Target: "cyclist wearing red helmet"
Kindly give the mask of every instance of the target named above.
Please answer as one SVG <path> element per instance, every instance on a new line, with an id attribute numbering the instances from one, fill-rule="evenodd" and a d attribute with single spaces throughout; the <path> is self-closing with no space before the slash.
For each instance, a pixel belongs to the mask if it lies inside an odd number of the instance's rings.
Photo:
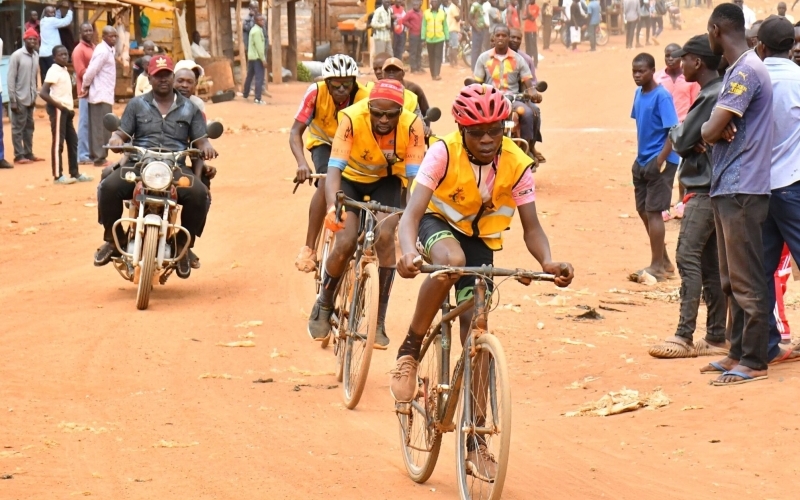
<path id="1" fill-rule="evenodd" d="M 412 278 L 420 272 L 414 260 L 421 254 L 429 261 L 436 265 L 471 266 L 492 265 L 494 252 L 502 249 L 502 232 L 509 228 L 515 209 L 519 209 L 526 246 L 545 272 L 560 275 L 564 265 L 568 272 L 556 279 L 556 286 L 567 287 L 573 279 L 572 265 L 552 261 L 548 240 L 537 217 L 533 176 L 529 168 L 532 160 L 508 138 L 503 136 L 503 121 L 509 114 L 510 106 L 500 91 L 482 84 L 473 84 L 463 88 L 454 102 L 452 112 L 459 129 L 444 137 L 430 148 L 419 169 L 408 205 L 400 221 L 399 239 L 403 257 L 398 263 L 398 271 L 403 278 Z M 397 402 L 412 401 L 417 389 L 418 358 L 423 337 L 452 285 L 456 285 L 456 301 L 460 303 L 472 297 L 474 280 L 467 277 L 444 280 L 440 278 L 425 280 L 421 288 L 414 315 L 406 338 L 399 349 L 396 369 L 392 372 L 391 391 Z M 471 319 L 471 311 L 460 318 L 462 345 L 468 332 Z M 492 469 L 485 473 L 492 477 Z M 491 463 L 484 458 L 481 463 Z M 480 449 L 471 452 L 482 453 Z"/>

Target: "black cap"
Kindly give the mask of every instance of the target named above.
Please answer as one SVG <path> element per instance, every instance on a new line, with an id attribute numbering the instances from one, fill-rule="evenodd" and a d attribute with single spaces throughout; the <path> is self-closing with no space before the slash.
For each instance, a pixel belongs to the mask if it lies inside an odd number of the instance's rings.
<path id="1" fill-rule="evenodd" d="M 672 52 L 672 58 L 680 58 L 687 54 L 692 54 L 698 56 L 703 56 L 710 57 L 715 55 L 711 48 L 707 34 L 696 35 L 684 44 L 683 48 Z"/>
<path id="2" fill-rule="evenodd" d="M 758 32 L 758 40 L 767 47 L 775 51 L 781 52 L 785 52 L 791 49 L 794 44 L 794 28 L 790 21 L 781 16 L 771 15 L 761 25 Z"/>

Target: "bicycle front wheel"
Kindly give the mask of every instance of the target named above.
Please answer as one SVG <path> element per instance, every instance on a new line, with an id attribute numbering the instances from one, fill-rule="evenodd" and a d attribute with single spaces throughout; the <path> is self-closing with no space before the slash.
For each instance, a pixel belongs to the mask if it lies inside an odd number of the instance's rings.
<path id="1" fill-rule="evenodd" d="M 337 365 L 336 370 L 336 378 L 338 382 L 342 382 L 343 376 L 344 355 L 346 344 L 350 302 L 354 280 L 354 274 L 352 260 L 348 262 L 346 269 L 340 282 L 334 300 L 334 311 L 337 319 L 333 322 L 331 334 L 328 336 L 333 339 L 334 353 Z"/>
<path id="2" fill-rule="evenodd" d="M 364 267 L 356 282 L 353 295 L 353 303 L 350 308 L 351 312 L 344 353 L 343 384 L 345 406 L 349 409 L 355 409 L 362 395 L 366 382 L 372 355 L 375 340 L 378 316 L 379 296 L 379 281 L 377 267 L 372 263 L 368 263 Z"/>
<path id="3" fill-rule="evenodd" d="M 477 338 L 476 345 L 477 354 L 470 360 L 471 380 L 464 380 L 459 419 L 456 430 L 458 434 L 456 451 L 457 475 L 461 497 L 465 500 L 498 500 L 501 496 L 507 470 L 511 433 L 511 403 L 510 384 L 505 356 L 499 340 L 493 335 L 486 333 Z"/>
<path id="4" fill-rule="evenodd" d="M 418 372 L 418 379 L 422 382 L 422 386 L 415 399 L 410 404 L 399 404 L 397 410 L 403 459 L 409 475 L 415 483 L 424 483 L 432 474 L 438 459 L 443 435 L 435 427 L 443 408 L 439 408 L 446 399 L 438 393 L 441 370 L 441 335 L 428 337 L 422 347 Z"/>

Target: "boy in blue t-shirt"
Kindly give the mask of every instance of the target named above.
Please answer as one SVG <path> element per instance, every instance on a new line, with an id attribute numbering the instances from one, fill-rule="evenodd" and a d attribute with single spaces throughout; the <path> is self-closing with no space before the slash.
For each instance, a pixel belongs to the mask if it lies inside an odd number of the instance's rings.
<path id="1" fill-rule="evenodd" d="M 643 282 L 645 272 L 662 282 L 672 275 L 675 269 L 668 256 L 665 244 L 665 227 L 662 212 L 669 209 L 672 196 L 672 189 L 679 157 L 672 149 L 668 136 L 670 128 L 679 123 L 670 93 L 654 80 L 655 60 L 651 54 L 643 53 L 633 58 L 632 69 L 633 78 L 638 87 L 635 94 L 631 117 L 636 120 L 638 145 L 638 154 L 632 169 L 636 208 L 649 235 L 651 248 L 651 262 L 649 266 L 630 275 L 630 279 L 637 282 Z"/>

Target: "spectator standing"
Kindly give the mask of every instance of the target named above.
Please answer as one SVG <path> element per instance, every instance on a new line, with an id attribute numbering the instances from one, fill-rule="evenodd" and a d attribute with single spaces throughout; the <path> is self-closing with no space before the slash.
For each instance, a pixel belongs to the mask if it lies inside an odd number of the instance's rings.
<path id="1" fill-rule="evenodd" d="M 673 54 L 681 50 L 680 46 L 674 43 L 666 46 L 664 51 L 665 57 L 665 68 L 656 72 L 654 77 L 656 82 L 664 87 L 671 95 L 679 121 L 683 122 L 690 108 L 700 92 L 700 85 L 696 82 L 689 82 L 686 80 L 682 66 L 682 61 L 680 57 L 674 57 Z"/>
<path id="2" fill-rule="evenodd" d="M 2 116 L 3 112 L 2 99 L 2 78 L 0 78 L 0 169 L 9 169 L 13 168 L 13 165 L 5 159 L 4 142 L 4 134 L 2 124 Z M 3 41 L 0 37 L 0 54 L 4 53 L 3 52 Z"/>
<path id="3" fill-rule="evenodd" d="M 552 30 L 552 25 L 553 9 L 551 0 L 543 0 L 541 10 L 541 21 L 543 44 L 543 50 L 549 50 Z M 538 58 L 537 56 L 536 64 L 538 65 Z M 531 0 L 534 4 L 536 0 Z"/>
<path id="4" fill-rule="evenodd" d="M 259 13 L 255 17 L 255 24 L 250 31 L 249 35 L 248 60 L 247 74 L 243 88 L 243 96 L 246 101 L 248 99 L 253 80 L 255 80 L 255 88 L 254 92 L 255 96 L 254 103 L 258 105 L 265 105 L 261 98 L 264 85 L 265 74 L 265 70 L 267 66 L 266 49 L 266 42 L 262 28 L 265 23 L 265 19 L 264 15 Z"/>
<path id="5" fill-rule="evenodd" d="M 32 28 L 38 33 L 40 33 L 40 23 L 38 11 L 32 10 L 29 17 L 29 20 L 25 22 L 24 29 L 25 27 L 25 31 Z"/>
<path id="6" fill-rule="evenodd" d="M 469 13 L 469 21 L 471 28 L 472 39 L 471 62 L 471 66 L 474 70 L 475 65 L 484 45 L 484 41 L 488 36 L 488 23 L 481 4 L 478 0 L 473 0 Z"/>
<path id="7" fill-rule="evenodd" d="M 484 14 L 484 18 L 487 29 L 487 35 L 488 36 L 484 37 L 483 43 L 478 52 L 480 52 L 488 50 L 492 44 L 491 38 L 493 31 L 492 27 L 493 23 L 490 16 L 490 12 L 492 7 L 490 0 L 485 0 L 481 6 Z"/>
<path id="8" fill-rule="evenodd" d="M 775 281 L 776 270 L 780 270 L 779 264 L 786 264 L 789 259 L 783 254 L 787 245 L 791 254 L 800 256 L 800 174 L 796 166 L 800 163 L 800 150 L 797 146 L 800 136 L 800 68 L 790 60 L 790 52 L 794 43 L 794 26 L 782 16 L 771 15 L 762 23 L 758 33 L 759 44 L 755 50 L 768 70 L 772 87 L 773 137 L 771 158 L 769 207 L 766 219 L 762 227 L 765 278 L 767 282 L 768 304 L 775 313 L 769 316 L 770 328 L 768 358 L 776 362 L 800 357 L 800 351 L 781 350 L 779 346 L 782 340 L 781 330 L 785 329 L 779 314 L 783 311 L 778 306 L 777 298 L 783 294 L 781 283 Z M 787 269 L 787 278 L 791 271 Z"/>
<path id="9" fill-rule="evenodd" d="M 675 334 L 660 344 L 649 348 L 649 355 L 659 358 L 680 358 L 727 354 L 729 347 L 726 342 L 727 303 L 721 287 L 714 215 L 709 193 L 712 173 L 711 150 L 704 145 L 701 135 L 701 127 L 710 117 L 721 89 L 722 79 L 717 70 L 721 58 L 713 54 L 707 35 L 697 35 L 670 55 L 682 60 L 686 81 L 702 86 L 701 90 L 682 123 L 670 130 L 669 137 L 674 149 L 683 159 L 678 178 L 686 190 L 684 215 L 682 219 L 676 252 L 676 262 L 681 279 L 679 320 Z M 693 342 L 701 296 L 707 308 L 706 334 L 704 339 Z"/>
<path id="10" fill-rule="evenodd" d="M 404 20 L 407 13 L 405 10 L 403 0 L 395 0 L 395 3 L 391 7 L 394 20 L 393 33 L 393 52 L 395 57 L 402 60 L 406 45 L 406 29 L 404 25 Z"/>
<path id="11" fill-rule="evenodd" d="M 411 73 L 422 73 L 421 62 L 422 41 L 421 36 L 422 16 L 420 0 L 412 0 L 412 9 L 406 13 L 404 24 L 408 30 L 409 44 L 409 60 L 411 68 Z"/>
<path id="12" fill-rule="evenodd" d="M 523 13 L 524 23 L 524 35 L 526 52 L 532 59 L 534 66 L 538 66 L 538 29 L 537 20 L 540 13 L 540 9 L 535 0 L 531 0 L 526 3 Z M 545 38 L 545 48 L 549 45 L 549 41 Z"/>
<path id="13" fill-rule="evenodd" d="M 757 20 L 756 15 L 754 11 L 744 4 L 744 0 L 733 0 L 733 3 L 739 7 L 742 11 L 744 16 L 745 22 L 745 29 L 752 29 L 753 25 Z"/>
<path id="14" fill-rule="evenodd" d="M 503 12 L 503 18 L 504 22 L 509 28 L 513 29 L 515 28 L 520 29 L 522 28 L 517 2 L 517 0 L 507 0 L 506 8 Z"/>
<path id="15" fill-rule="evenodd" d="M 391 9 L 390 0 L 382 0 L 381 4 L 375 9 L 370 26 L 373 30 L 373 46 L 374 50 L 373 54 L 384 53 L 392 53 Z"/>
<path id="16" fill-rule="evenodd" d="M 39 50 L 39 61 L 41 78 L 44 79 L 48 70 L 53 63 L 52 51 L 55 46 L 61 44 L 61 37 L 58 29 L 67 27 L 72 24 L 73 15 L 71 7 L 63 18 L 56 18 L 56 8 L 52 5 L 47 5 L 43 11 L 43 16 L 40 22 L 41 43 Z"/>
<path id="17" fill-rule="evenodd" d="M 92 177 L 80 174 L 78 166 L 77 145 L 78 140 L 73 121 L 75 114 L 73 104 L 73 89 L 71 77 L 66 67 L 69 57 L 69 51 L 62 45 L 57 45 L 52 51 L 54 63 L 48 71 L 39 95 L 47 104 L 46 108 L 50 119 L 52 138 L 51 161 L 54 182 L 58 184 L 69 184 L 92 181 Z M 69 178 L 64 175 L 63 162 L 63 153 L 66 142 Z"/>
<path id="18" fill-rule="evenodd" d="M 639 19 L 639 0 L 623 0 L 623 9 L 626 33 L 626 49 L 632 49 L 634 42 L 634 35 L 635 35 Z M 636 41 L 637 47 L 640 46 L 637 39 Z"/>
<path id="19" fill-rule="evenodd" d="M 28 29 L 23 36 L 24 45 L 10 56 L 7 76 L 8 80 L 7 84 L 9 95 L 9 106 L 11 113 L 12 139 L 14 150 L 14 164 L 26 164 L 43 160 L 33 155 L 34 111 L 35 101 L 37 93 L 37 77 L 39 69 L 39 56 L 36 48 L 39 41 L 39 35 L 34 29 Z"/>
<path id="20" fill-rule="evenodd" d="M 78 160 L 79 164 L 87 164 L 92 163 L 89 146 L 89 111 L 87 95 L 83 88 L 83 78 L 91 60 L 94 49 L 94 33 L 93 26 L 88 23 L 83 23 L 80 28 L 80 41 L 72 53 L 72 60 L 76 81 L 76 87 L 79 104 L 79 111 L 77 135 L 78 135 Z"/>
<path id="21" fill-rule="evenodd" d="M 651 15 L 652 37 L 654 44 L 658 45 L 658 38 L 663 31 L 663 16 L 666 15 L 667 11 L 665 0 L 651 0 L 651 6 L 650 11 Z"/>
<path id="22" fill-rule="evenodd" d="M 143 61 L 144 57 L 152 57 L 156 51 L 156 47 L 153 41 L 149 40 L 145 40 L 142 45 L 143 55 L 142 57 L 136 59 L 133 64 L 133 79 L 134 85 L 137 80 L 139 75 L 143 73 L 146 69 L 146 66 Z"/>
<path id="23" fill-rule="evenodd" d="M 494 33 L 494 29 L 498 26 L 504 25 L 502 14 L 498 6 L 498 0 L 488 0 L 489 8 L 483 7 L 487 14 L 489 21 L 489 33 Z M 484 45 L 488 47 L 491 46 L 491 40 L 489 40 L 484 42 Z"/>
<path id="24" fill-rule="evenodd" d="M 634 57 L 632 65 L 633 78 L 638 88 L 635 94 L 631 116 L 636 121 L 637 135 L 637 156 L 632 167 L 633 180 L 636 209 L 649 236 L 651 251 L 651 262 L 649 266 L 630 275 L 629 279 L 636 282 L 644 282 L 647 273 L 659 281 L 664 281 L 674 274 L 674 267 L 669 259 L 665 244 L 665 228 L 662 212 L 669 209 L 672 195 L 672 188 L 680 157 L 672 150 L 668 135 L 670 129 L 679 123 L 670 94 L 654 80 L 655 60 L 650 54 L 643 53 Z"/>
<path id="25" fill-rule="evenodd" d="M 249 12 L 243 23 L 243 40 L 245 53 L 247 52 L 249 45 L 249 34 L 255 24 L 255 17 L 259 12 L 259 5 L 257 0 L 252 0 L 249 4 Z M 267 33 L 266 22 L 265 25 L 262 29 L 265 40 L 268 40 L 268 31 Z"/>
<path id="26" fill-rule="evenodd" d="M 645 28 L 646 40 L 645 45 L 650 45 L 651 22 L 649 0 L 639 0 L 638 8 L 639 10 L 639 16 L 636 31 L 636 48 L 642 47 L 640 37 L 642 28 Z"/>
<path id="27" fill-rule="evenodd" d="M 599 0 L 590 0 L 587 7 L 588 27 L 588 35 L 590 43 L 590 51 L 596 51 L 597 41 L 597 30 L 601 20 L 601 8 Z"/>
<path id="28" fill-rule="evenodd" d="M 424 12 L 422 27 L 422 36 L 427 46 L 428 51 L 430 72 L 432 79 L 436 81 L 441 80 L 440 72 L 443 58 L 445 41 L 449 38 L 448 28 L 446 18 L 446 14 L 440 6 L 440 0 L 430 0 L 430 8 Z"/>
<path id="29" fill-rule="evenodd" d="M 570 39 L 573 51 L 577 51 L 577 45 L 581 42 L 582 36 L 582 29 L 586 24 L 586 18 L 583 11 L 581 0 L 575 0 L 570 7 Z"/>
<path id="30" fill-rule="evenodd" d="M 458 67 L 458 53 L 461 28 L 460 21 L 460 10 L 456 2 L 449 0 L 444 0 L 444 6 L 447 17 L 447 23 L 449 35 L 448 48 L 448 59 L 452 67 Z"/>
<path id="31" fill-rule="evenodd" d="M 762 226 L 769 210 L 770 177 L 773 137 L 772 87 L 766 66 L 753 51 L 748 49 L 745 39 L 744 14 L 735 4 L 723 3 L 715 8 L 708 22 L 709 39 L 713 51 L 731 63 L 724 76 L 722 90 L 710 119 L 702 126 L 702 136 L 705 142 L 712 145 L 712 179 L 710 193 L 715 216 L 722 288 L 728 298 L 731 318 L 729 322 L 731 346 L 728 356 L 703 368 L 700 372 L 723 372 L 713 385 L 739 384 L 767 378 L 769 311 L 767 283 L 764 273 L 764 249 L 762 241 Z"/>
<path id="32" fill-rule="evenodd" d="M 789 14 L 787 14 L 787 4 L 782 1 L 778 3 L 777 7 L 777 11 L 778 15 L 784 17 L 788 20 L 789 20 L 791 24 L 795 25 L 795 20 L 793 16 Z"/>
<path id="33" fill-rule="evenodd" d="M 115 48 L 117 37 L 116 29 L 111 26 L 106 26 L 102 33 L 102 42 L 95 47 L 89 64 L 83 78 L 82 87 L 83 92 L 87 97 L 89 112 L 89 135 L 90 155 L 94 165 L 98 167 L 104 167 L 109 164 L 106 160 L 108 152 L 103 147 L 110 138 L 111 134 L 103 125 L 103 117 L 111 112 L 115 94 L 116 76 Z"/>

